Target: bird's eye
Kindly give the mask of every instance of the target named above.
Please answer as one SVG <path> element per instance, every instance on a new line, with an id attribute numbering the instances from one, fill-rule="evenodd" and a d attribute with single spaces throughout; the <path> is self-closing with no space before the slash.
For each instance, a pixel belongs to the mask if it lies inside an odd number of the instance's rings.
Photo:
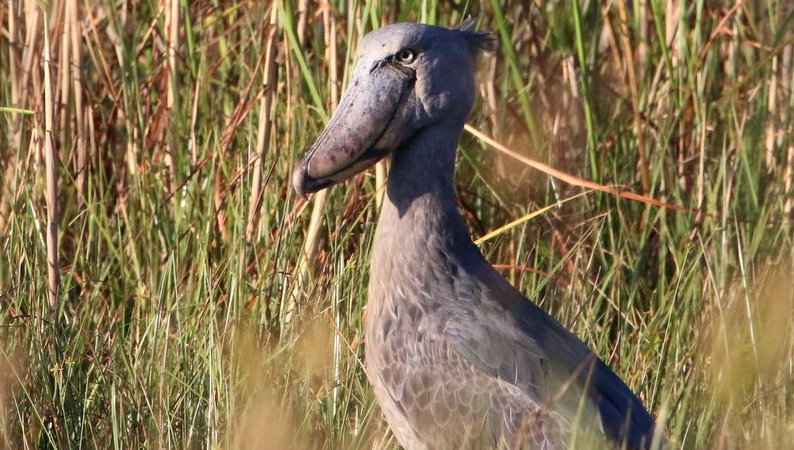
<path id="1" fill-rule="evenodd" d="M 410 49 L 402 49 L 396 54 L 396 58 L 398 62 L 406 64 L 413 62 L 416 57 L 416 53 Z"/>

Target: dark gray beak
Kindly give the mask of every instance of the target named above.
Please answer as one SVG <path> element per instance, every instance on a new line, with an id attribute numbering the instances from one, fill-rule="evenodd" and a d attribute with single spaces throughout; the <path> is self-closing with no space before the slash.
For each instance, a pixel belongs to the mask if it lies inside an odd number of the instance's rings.
<path id="1" fill-rule="evenodd" d="M 394 149 L 399 142 L 395 142 L 397 137 L 392 122 L 406 95 L 412 89 L 416 76 L 415 71 L 390 61 L 380 61 L 374 62 L 368 71 L 356 71 L 356 75 L 326 127 L 315 143 L 301 159 L 294 171 L 292 181 L 295 190 L 301 195 L 315 192 L 344 180 L 370 167 Z"/>

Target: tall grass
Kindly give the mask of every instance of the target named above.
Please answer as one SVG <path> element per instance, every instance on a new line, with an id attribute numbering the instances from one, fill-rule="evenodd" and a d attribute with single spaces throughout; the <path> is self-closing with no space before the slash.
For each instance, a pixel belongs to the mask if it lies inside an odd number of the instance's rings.
<path id="1" fill-rule="evenodd" d="M 320 131 L 346 83 L 357 43 L 372 28 L 404 19 L 454 26 L 470 13 L 501 39 L 501 50 L 482 58 L 476 106 L 469 123 L 514 150 L 574 175 L 640 193 L 696 212 L 674 211 L 597 192 L 566 202 L 481 244 L 484 252 L 503 274 L 596 350 L 641 396 L 679 449 L 788 448 L 794 440 L 794 253 L 792 227 L 794 144 L 792 69 L 794 9 L 786 1 L 516 1 L 464 2 L 410 1 L 102 2 L 7 0 L 0 10 L 0 448 L 324 448 L 328 449 L 397 448 L 375 404 L 364 373 L 362 323 L 372 236 L 377 217 L 376 177 L 370 172 L 329 191 L 324 203 L 296 197 L 289 185 L 292 164 Z M 513 161 L 468 133 L 463 138 L 457 180 L 461 206 L 475 238 L 581 191 Z"/>

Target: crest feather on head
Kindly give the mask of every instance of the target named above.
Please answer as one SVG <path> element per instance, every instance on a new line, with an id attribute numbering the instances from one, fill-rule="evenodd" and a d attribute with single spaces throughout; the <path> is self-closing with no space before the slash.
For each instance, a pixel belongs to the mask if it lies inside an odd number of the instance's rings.
<path id="1" fill-rule="evenodd" d="M 493 52 L 497 50 L 499 45 L 498 39 L 492 34 L 488 32 L 480 32 L 476 31 L 476 21 L 470 14 L 461 24 L 453 28 L 461 33 L 466 41 L 469 45 L 470 49 L 477 53 L 481 51 L 489 52 Z"/>

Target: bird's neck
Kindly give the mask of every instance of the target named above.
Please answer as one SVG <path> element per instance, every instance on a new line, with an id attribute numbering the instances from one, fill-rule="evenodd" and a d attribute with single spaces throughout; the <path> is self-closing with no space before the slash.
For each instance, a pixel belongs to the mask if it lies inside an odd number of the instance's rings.
<path id="1" fill-rule="evenodd" d="M 372 258 L 373 280 L 378 277 L 388 278 L 402 272 L 406 276 L 422 270 L 439 269 L 428 265 L 444 264 L 446 260 L 475 261 L 483 257 L 472 242 L 456 204 L 453 178 L 457 144 L 462 130 L 462 124 L 451 126 L 439 124 L 421 131 L 393 154 L 387 188 L 376 233 Z"/>
<path id="2" fill-rule="evenodd" d="M 458 127 L 444 126 L 439 124 L 423 130 L 395 151 L 392 157 L 383 210 L 381 218 L 389 217 L 400 221 L 418 219 L 417 214 L 434 216 L 438 214 L 455 212 L 454 168 L 457 144 L 462 130 Z M 444 211 L 442 207 L 446 207 L 451 211 Z"/>

